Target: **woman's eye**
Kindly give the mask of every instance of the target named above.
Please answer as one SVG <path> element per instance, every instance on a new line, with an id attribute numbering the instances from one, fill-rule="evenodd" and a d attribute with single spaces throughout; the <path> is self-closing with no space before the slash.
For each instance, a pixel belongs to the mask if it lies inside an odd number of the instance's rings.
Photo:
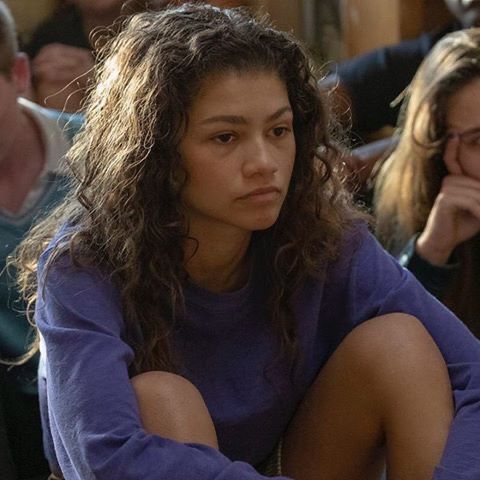
<path id="1" fill-rule="evenodd" d="M 222 144 L 226 144 L 231 143 L 234 137 L 234 135 L 229 133 L 224 133 L 226 134 L 222 134 L 215 136 L 215 140 L 218 142 Z"/>
<path id="2" fill-rule="evenodd" d="M 287 127 L 275 127 L 272 131 L 274 136 L 277 137 L 281 137 L 285 135 L 289 130 Z"/>

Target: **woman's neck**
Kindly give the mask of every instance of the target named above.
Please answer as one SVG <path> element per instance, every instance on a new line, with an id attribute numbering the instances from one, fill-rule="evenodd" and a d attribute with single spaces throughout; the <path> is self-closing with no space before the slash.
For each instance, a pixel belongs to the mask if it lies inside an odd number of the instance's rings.
<path id="1" fill-rule="evenodd" d="M 247 253 L 251 237 L 251 232 L 233 235 L 216 235 L 214 231 L 209 231 L 207 235 L 191 234 L 198 242 L 189 241 L 186 250 L 186 262 L 185 267 L 192 281 L 197 285 L 210 291 L 218 293 L 239 290 L 247 281 L 250 267 Z"/>

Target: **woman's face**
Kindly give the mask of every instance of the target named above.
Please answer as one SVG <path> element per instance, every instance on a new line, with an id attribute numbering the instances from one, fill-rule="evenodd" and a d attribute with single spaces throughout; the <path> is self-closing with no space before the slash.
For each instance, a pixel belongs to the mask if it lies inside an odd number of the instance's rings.
<path id="1" fill-rule="evenodd" d="M 187 177 L 183 192 L 183 198 L 192 233 L 206 229 L 213 229 L 232 232 L 248 232 L 265 229 L 273 225 L 277 219 L 289 187 L 296 151 L 293 129 L 293 115 L 285 84 L 275 73 L 262 72 L 254 73 L 231 72 L 205 78 L 189 112 L 187 130 L 180 144 L 180 152 Z"/>
<path id="2" fill-rule="evenodd" d="M 451 96 L 447 103 L 446 120 L 447 132 L 459 134 L 458 164 L 464 174 L 480 181 L 480 77 L 473 80 Z"/>

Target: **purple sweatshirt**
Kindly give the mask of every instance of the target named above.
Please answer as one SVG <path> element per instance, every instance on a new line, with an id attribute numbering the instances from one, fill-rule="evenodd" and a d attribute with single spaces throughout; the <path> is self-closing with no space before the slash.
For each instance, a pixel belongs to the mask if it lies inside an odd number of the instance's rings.
<path id="1" fill-rule="evenodd" d="M 52 465 L 59 465 L 67 480 L 259 480 L 264 478 L 251 467 L 264 459 L 275 446 L 305 393 L 326 361 L 342 340 L 355 326 L 372 317 L 393 312 L 406 312 L 420 319 L 439 347 L 448 366 L 455 402 L 455 417 L 443 457 L 434 474 L 434 480 L 480 480 L 480 344 L 454 315 L 423 289 L 413 276 L 383 250 L 364 227 L 344 243 L 340 259 L 329 266 L 325 280 L 311 279 L 303 284 L 293 299 L 293 310 L 297 320 L 301 353 L 300 362 L 292 380 L 284 362 L 273 362 L 277 349 L 265 312 L 265 284 L 261 270 L 253 268 L 247 285 L 234 293 L 214 294 L 191 284 L 186 287 L 186 316 L 175 335 L 175 344 L 184 368 L 180 373 L 194 383 L 203 396 L 214 421 L 221 451 L 197 444 L 183 444 L 146 433 L 142 428 L 128 370 L 133 358 L 132 348 L 123 340 L 125 328 L 118 292 L 107 278 L 95 270 L 73 267 L 65 254 L 50 270 L 43 297 L 37 301 L 36 320 L 43 338 L 40 391 L 47 455 Z M 42 257 L 41 268 L 49 254 L 48 249 Z"/>

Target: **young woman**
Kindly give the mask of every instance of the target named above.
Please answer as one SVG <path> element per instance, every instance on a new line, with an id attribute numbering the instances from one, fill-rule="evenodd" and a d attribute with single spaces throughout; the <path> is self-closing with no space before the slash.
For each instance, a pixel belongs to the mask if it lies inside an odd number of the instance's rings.
<path id="1" fill-rule="evenodd" d="M 376 243 L 340 186 L 333 168 L 338 157 L 329 132 L 329 121 L 308 58 L 295 40 L 242 12 L 197 5 L 186 5 L 159 13 L 144 13 L 130 19 L 123 32 L 104 47 L 97 71 L 96 86 L 89 99 L 85 125 L 71 153 L 77 190 L 62 208 L 34 230 L 19 253 L 21 281 L 39 331 L 42 362 L 40 385 L 47 452 L 54 474 L 69 479 L 261 480 L 265 475 L 297 479 L 376 478 L 386 457 L 389 479 L 477 479 L 479 474 L 480 350 L 479 342 Z"/>
<path id="2" fill-rule="evenodd" d="M 413 272 L 429 291 L 437 296 L 459 316 L 476 335 L 480 336 L 480 238 L 480 83 L 480 29 L 471 29 L 450 34 L 437 45 L 421 66 L 411 86 L 400 135 L 398 147 L 382 167 L 377 181 L 375 206 L 378 236 L 387 249 L 399 256 L 401 262 Z"/>

